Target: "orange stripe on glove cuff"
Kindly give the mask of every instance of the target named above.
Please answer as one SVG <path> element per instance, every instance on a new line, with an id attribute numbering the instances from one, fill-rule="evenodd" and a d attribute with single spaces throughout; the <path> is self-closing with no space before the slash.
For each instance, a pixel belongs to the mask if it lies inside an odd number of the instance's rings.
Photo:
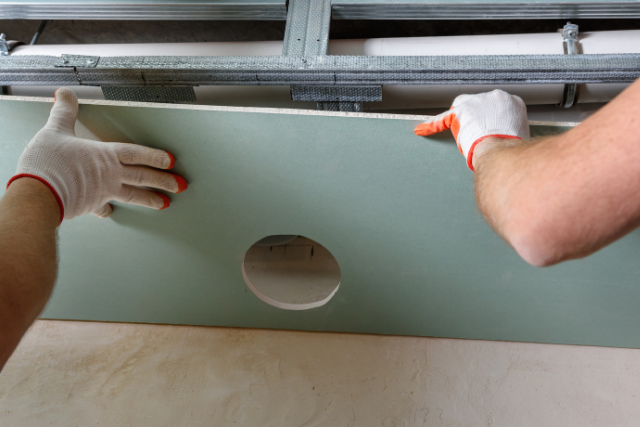
<path id="1" fill-rule="evenodd" d="M 20 178 L 28 177 L 29 178 L 35 179 L 41 182 L 49 188 L 53 194 L 59 206 L 60 216 L 60 220 L 59 225 L 61 224 L 64 218 L 64 206 L 60 197 L 58 193 L 50 183 L 44 179 L 38 176 L 30 174 L 26 174 L 22 173 L 24 174 L 19 174 L 12 177 L 8 182 L 6 188 L 8 188 L 11 184 L 11 183 Z"/>
<path id="2" fill-rule="evenodd" d="M 470 148 L 466 159 L 468 168 L 472 171 L 475 172 L 473 165 L 473 156 L 476 145 L 480 142 L 487 138 L 493 137 L 497 138 L 510 139 L 518 139 L 522 140 L 523 139 L 517 136 L 503 135 L 488 135 L 483 137 L 482 137 L 473 142 Z M 461 148 L 458 146 L 459 150 Z"/>

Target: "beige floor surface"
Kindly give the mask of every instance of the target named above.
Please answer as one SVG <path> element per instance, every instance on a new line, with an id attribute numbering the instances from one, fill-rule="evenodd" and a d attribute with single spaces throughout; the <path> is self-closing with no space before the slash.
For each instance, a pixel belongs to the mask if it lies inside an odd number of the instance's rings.
<path id="1" fill-rule="evenodd" d="M 563 426 L 631 426 L 640 424 L 640 350 L 444 339 L 201 327 L 38 321 L 26 336 L 0 376 L 0 425 L 5 426 L 308 426 Z"/>

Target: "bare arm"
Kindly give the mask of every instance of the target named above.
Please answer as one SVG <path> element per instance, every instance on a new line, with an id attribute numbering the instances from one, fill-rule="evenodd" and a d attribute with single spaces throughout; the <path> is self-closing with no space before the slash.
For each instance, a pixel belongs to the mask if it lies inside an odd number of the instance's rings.
<path id="1" fill-rule="evenodd" d="M 57 267 L 56 250 L 56 231 L 60 215 L 58 204 L 51 191 L 43 184 L 37 180 L 29 178 L 22 178 L 15 181 L 7 190 L 0 202 L 0 371 L 26 331 L 43 309 L 51 293 L 55 280 Z"/>
<path id="2" fill-rule="evenodd" d="M 623 236 L 640 225 L 640 81 L 637 81 L 615 99 L 579 126 L 559 136 L 547 138 L 533 143 L 495 138 L 487 138 L 476 145 L 472 163 L 476 171 L 475 184 L 478 205 L 488 222 L 527 262 L 537 266 L 547 266 L 566 260 L 587 256 Z"/>
<path id="3" fill-rule="evenodd" d="M 179 194 L 189 186 L 183 178 L 167 171 L 174 166 L 175 157 L 166 151 L 132 144 L 98 142 L 76 137 L 74 129 L 79 106 L 75 94 L 69 89 L 61 88 L 57 92 L 47 125 L 34 136 L 19 159 L 16 174 L 11 178 L 4 196 L 0 201 L 0 371 L 23 335 L 45 306 L 54 285 L 57 267 L 56 248 L 56 228 L 63 219 L 67 220 L 90 213 L 103 218 L 110 216 L 113 210 L 110 200 L 161 210 L 169 207 L 170 201 L 167 195 L 150 189 L 158 189 Z"/>

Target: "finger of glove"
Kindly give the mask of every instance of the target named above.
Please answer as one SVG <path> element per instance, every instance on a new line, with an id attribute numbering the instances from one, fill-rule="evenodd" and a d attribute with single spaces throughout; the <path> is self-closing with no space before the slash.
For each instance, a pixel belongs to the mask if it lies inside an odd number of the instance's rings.
<path id="1" fill-rule="evenodd" d="M 142 166 L 125 166 L 123 169 L 122 183 L 137 186 L 157 188 L 163 190 L 175 193 L 179 193 L 183 191 L 188 187 L 185 179 L 177 175 L 151 168 Z"/>
<path id="2" fill-rule="evenodd" d="M 107 203 L 101 207 L 93 211 L 92 213 L 97 216 L 101 218 L 105 218 L 109 217 L 112 213 L 113 209 L 111 205 Z"/>
<path id="3" fill-rule="evenodd" d="M 428 136 L 450 129 L 455 119 L 455 113 L 453 109 L 448 111 L 440 114 L 429 119 L 423 123 L 417 126 L 414 131 L 416 135 L 423 136 Z"/>
<path id="4" fill-rule="evenodd" d="M 73 91 L 62 86 L 61 88 L 57 89 L 54 96 L 54 105 L 51 110 L 49 118 L 45 127 L 70 134 L 75 136 L 74 128 L 78 112 L 78 99 Z"/>
<path id="5" fill-rule="evenodd" d="M 170 200 L 166 195 L 126 184 L 122 186 L 120 191 L 115 198 L 115 200 L 124 203 L 132 204 L 146 207 L 158 210 L 162 210 L 170 206 Z"/>
<path id="6" fill-rule="evenodd" d="M 121 163 L 127 165 L 142 165 L 162 169 L 170 169 L 174 166 L 175 160 L 174 156 L 166 151 L 135 144 L 115 143 L 113 146 L 116 152 L 118 158 Z"/>

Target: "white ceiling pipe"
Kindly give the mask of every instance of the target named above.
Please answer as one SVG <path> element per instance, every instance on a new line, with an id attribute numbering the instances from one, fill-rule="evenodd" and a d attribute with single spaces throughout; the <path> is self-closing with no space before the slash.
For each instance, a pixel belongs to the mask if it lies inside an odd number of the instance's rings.
<path id="1" fill-rule="evenodd" d="M 99 44 L 57 45 L 24 45 L 17 47 L 12 51 L 11 55 L 45 55 L 58 56 L 65 54 L 109 57 L 120 56 L 257 56 L 280 55 L 282 51 L 283 41 L 263 41 L 259 42 L 213 42 L 191 43 L 156 43 L 134 44 Z"/>
<path id="2" fill-rule="evenodd" d="M 329 44 L 329 54 L 336 55 L 399 56 L 404 55 L 499 55 L 564 54 L 561 33 L 543 33 L 537 34 L 429 37 L 346 40 L 332 40 Z M 282 42 L 278 41 L 255 42 L 172 43 L 142 44 L 60 45 L 19 46 L 11 55 L 53 55 L 70 54 L 100 56 L 258 56 L 281 54 Z M 383 87 L 383 102 L 365 104 L 368 110 L 394 110 L 448 107 L 456 95 L 464 93 L 480 93 L 497 88 L 492 85 L 388 85 Z M 288 86 L 201 86 L 196 88 L 198 103 L 211 105 L 258 106 L 288 108 L 314 108 L 314 103 L 295 103 L 291 101 Z M 589 32 L 580 34 L 579 41 L 583 54 L 614 53 L 640 53 L 640 30 Z M 510 85 L 498 87 L 511 93 L 521 96 L 527 104 L 556 104 L 561 101 L 563 85 Z M 605 102 L 610 100 L 625 88 L 627 84 L 581 84 L 578 102 Z M 55 87 L 29 87 L 13 86 L 10 91 L 15 95 L 52 96 Z M 74 87 L 79 96 L 86 98 L 103 98 L 99 88 L 85 87 Z"/>
<path id="3" fill-rule="evenodd" d="M 372 39 L 335 41 L 330 44 L 329 53 L 335 55 L 398 56 L 411 55 L 511 55 L 564 54 L 561 33 L 530 34 L 431 37 Z M 495 89 L 494 85 L 465 85 L 401 86 L 383 86 L 383 102 L 369 107 L 391 110 L 448 107 L 458 94 L 480 93 Z M 640 53 L 640 30 L 629 30 L 627 31 L 587 32 L 578 35 L 582 54 L 627 53 Z M 502 85 L 501 89 L 522 97 L 528 105 L 542 104 L 556 104 L 561 101 L 564 85 Z M 612 99 L 629 85 L 625 84 L 587 84 L 580 87 L 578 102 L 583 103 L 606 102 Z"/>

